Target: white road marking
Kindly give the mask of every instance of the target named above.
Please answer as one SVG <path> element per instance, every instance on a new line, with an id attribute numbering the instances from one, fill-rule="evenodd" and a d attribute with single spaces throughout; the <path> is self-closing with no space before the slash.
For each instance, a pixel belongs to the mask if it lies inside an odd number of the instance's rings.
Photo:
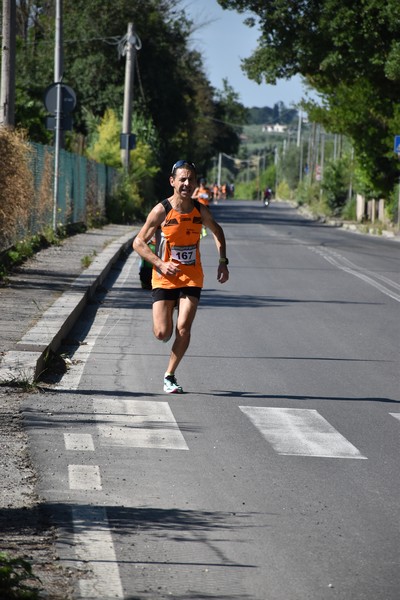
<path id="1" fill-rule="evenodd" d="M 94 399 L 94 411 L 103 445 L 149 448 L 188 450 L 188 447 L 170 408 L 168 402 L 160 402 L 136 400 Z"/>
<path id="2" fill-rule="evenodd" d="M 65 374 L 60 382 L 54 387 L 58 390 L 73 390 L 78 389 L 87 361 L 96 343 L 97 339 L 101 333 L 108 319 L 108 315 L 99 313 L 90 330 L 85 338 L 85 342 L 76 350 L 73 356 L 74 363 Z"/>
<path id="3" fill-rule="evenodd" d="M 240 408 L 254 424 L 278 454 L 316 457 L 339 458 L 366 459 L 352 444 L 335 429 L 314 409 L 303 409 L 241 406 Z"/>
<path id="4" fill-rule="evenodd" d="M 70 489 L 81 490 L 102 490 L 100 471 L 99 466 L 95 465 L 68 465 L 69 485 Z"/>
<path id="5" fill-rule="evenodd" d="M 77 559 L 83 561 L 86 567 L 90 568 L 93 573 L 94 578 L 80 581 L 80 593 L 82 598 L 124 598 L 115 550 L 105 509 L 101 507 L 77 507 L 72 509 L 75 549 Z"/>
<path id="6" fill-rule="evenodd" d="M 68 433 L 64 433 L 64 442 L 66 450 L 79 451 L 94 451 L 94 446 L 93 439 L 92 435 L 88 434 Z"/>
<path id="7" fill-rule="evenodd" d="M 85 337 L 84 343 L 78 347 L 73 356 L 74 363 L 65 374 L 62 379 L 54 388 L 58 390 L 73 390 L 78 389 L 86 364 L 99 336 L 103 334 L 103 330 L 109 318 L 108 314 L 99 311 L 89 331 Z M 113 285 L 114 290 L 118 288 L 123 289 L 131 273 L 133 267 L 137 267 L 138 259 L 138 255 L 134 254 L 133 260 L 126 261 L 119 275 L 117 280 Z M 107 332 L 104 332 L 104 340 L 119 323 L 120 319 L 118 319 Z"/>
<path id="8" fill-rule="evenodd" d="M 128 260 L 125 261 L 123 265 L 120 273 L 117 279 L 113 284 L 112 288 L 113 290 L 120 289 L 124 290 L 125 286 L 126 286 L 126 282 L 130 276 L 134 266 L 138 271 L 138 266 L 140 259 L 139 255 L 135 252 L 131 254 Z"/>
<path id="9" fill-rule="evenodd" d="M 124 598 L 117 560 L 106 512 L 103 507 L 77 507 L 72 509 L 72 515 L 76 556 L 93 572 L 93 578 L 79 581 L 81 598 Z M 108 319 L 108 314 L 98 313 L 97 317 L 85 339 L 85 343 L 78 348 L 73 357 L 76 362 L 72 368 L 68 371 L 56 389 L 66 389 L 73 390 L 78 389 L 86 363 Z M 69 489 L 98 491 L 102 490 L 100 467 L 96 465 L 68 465 Z M 89 434 L 64 433 L 65 450 L 84 451 L 94 451 L 93 437 Z M 124 266 L 118 280 L 118 287 L 123 287 L 133 267 L 137 262 L 136 257 L 129 265 L 128 269 Z M 115 325 L 104 336 L 106 338 Z"/>
<path id="10" fill-rule="evenodd" d="M 348 273 L 361 279 L 368 284 L 374 287 L 384 294 L 398 302 L 400 302 L 400 294 L 399 294 L 389 288 L 391 287 L 395 290 L 400 290 L 400 284 L 391 280 L 385 276 L 358 266 L 336 252 L 327 248 L 324 248 L 309 246 L 309 249 L 317 253 L 334 266 Z M 387 285 L 383 285 L 374 280 L 377 279 L 383 282 Z"/>
<path id="11" fill-rule="evenodd" d="M 396 419 L 400 421 L 400 413 L 388 413 Z"/>

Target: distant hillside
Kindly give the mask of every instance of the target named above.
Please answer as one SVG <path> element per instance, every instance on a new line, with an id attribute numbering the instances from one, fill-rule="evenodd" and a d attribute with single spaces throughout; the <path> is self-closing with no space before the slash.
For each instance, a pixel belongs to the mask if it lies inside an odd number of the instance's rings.
<path id="1" fill-rule="evenodd" d="M 283 102 L 278 102 L 272 107 L 274 108 L 266 107 L 261 108 L 255 107 L 249 108 L 248 111 L 249 116 L 248 123 L 249 125 L 276 124 L 285 124 L 289 125 L 298 119 L 298 110 L 291 108 L 287 108 Z"/>

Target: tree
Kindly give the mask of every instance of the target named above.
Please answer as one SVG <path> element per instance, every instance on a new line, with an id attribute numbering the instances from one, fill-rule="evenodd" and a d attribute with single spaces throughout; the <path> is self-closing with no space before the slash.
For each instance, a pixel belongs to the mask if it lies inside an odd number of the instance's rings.
<path id="1" fill-rule="evenodd" d="M 397 0 L 388 0 L 384 3 L 374 0 L 359 2 L 352 0 L 298 0 L 294 2 L 275 0 L 264 2 L 257 0 L 217 0 L 223 8 L 254 11 L 255 17 L 246 21 L 251 26 L 255 26 L 257 16 L 261 33 L 257 49 L 252 55 L 243 61 L 243 68 L 250 78 L 258 82 L 276 83 L 278 78 L 289 78 L 299 73 L 321 95 L 321 104 L 310 102 L 306 105 L 311 119 L 318 119 L 328 130 L 346 134 L 352 139 L 358 160 L 366 171 L 376 191 L 388 193 L 392 188 L 398 176 L 396 163 L 392 153 L 393 137 L 400 129 L 399 111 L 400 83 L 400 15 Z"/>
<path id="2" fill-rule="evenodd" d="M 155 152 L 161 169 L 159 176 L 160 184 L 165 186 L 165 177 L 176 157 L 190 158 L 201 165 L 206 165 L 217 149 L 228 152 L 238 143 L 236 128 L 229 125 L 227 116 L 228 104 L 217 97 L 205 74 L 200 53 L 189 49 L 189 38 L 194 27 L 179 8 L 176 0 L 147 0 L 143 11 L 143 3 L 129 0 L 115 0 L 101 3 L 101 11 L 98 0 L 64 0 L 64 68 L 63 81 L 76 91 L 78 103 L 73 115 L 75 133 L 85 137 L 89 135 L 87 113 L 100 120 L 109 109 L 120 119 L 122 110 L 125 63 L 118 51 L 128 23 L 133 21 L 134 29 L 142 42 L 142 49 L 137 52 L 133 103 L 134 115 L 152 126 L 157 133 Z M 44 129 L 40 132 L 39 123 L 44 123 L 43 91 L 53 80 L 52 52 L 54 41 L 54 3 L 48 0 L 19 0 L 17 13 L 18 33 L 18 99 L 17 107 L 18 125 L 29 127 L 29 133 L 35 135 L 35 141 L 44 141 L 50 137 Z M 218 121 L 225 121 L 223 127 Z"/>
<path id="3" fill-rule="evenodd" d="M 16 11 L 15 0 L 3 0 L 2 21 L 2 42 L 1 63 L 0 86 L 0 125 L 10 127 L 14 127 L 15 113 L 15 25 Z"/>
<path id="4" fill-rule="evenodd" d="M 239 96 L 229 84 L 227 79 L 223 79 L 223 89 L 215 93 L 215 106 L 216 142 L 213 146 L 213 157 L 219 152 L 224 152 L 227 154 L 237 154 L 240 144 L 240 134 L 242 131 L 242 125 L 248 121 L 248 111 L 239 101 Z"/>

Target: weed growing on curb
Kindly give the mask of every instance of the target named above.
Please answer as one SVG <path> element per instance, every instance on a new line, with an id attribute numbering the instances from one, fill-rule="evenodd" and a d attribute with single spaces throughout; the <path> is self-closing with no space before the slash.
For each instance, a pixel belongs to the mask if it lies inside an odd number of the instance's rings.
<path id="1" fill-rule="evenodd" d="M 29 582 L 33 583 L 39 581 L 38 577 L 33 574 L 30 563 L 20 557 L 11 557 L 4 552 L 0 552 L 0 597 L 9 600 L 35 600 L 39 598 L 39 589 L 32 587 Z"/>
<path id="2" fill-rule="evenodd" d="M 94 252 L 90 255 L 85 255 L 81 260 L 81 264 L 83 268 L 88 268 L 91 264 L 93 262 L 93 258 L 98 255 L 96 251 L 92 251 Z"/>
<path id="3" fill-rule="evenodd" d="M 37 381 L 33 380 L 27 375 L 18 375 L 20 376 L 11 377 L 8 379 L 0 379 L 0 387 L 9 387 L 21 389 L 24 392 L 30 392 L 37 391 L 39 387 Z"/>

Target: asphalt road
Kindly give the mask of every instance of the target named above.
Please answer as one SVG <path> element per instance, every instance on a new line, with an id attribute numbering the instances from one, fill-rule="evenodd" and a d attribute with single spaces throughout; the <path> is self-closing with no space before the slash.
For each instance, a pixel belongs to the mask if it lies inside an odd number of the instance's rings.
<path id="1" fill-rule="evenodd" d="M 59 549 L 62 560 L 82 571 L 76 598 L 264 600 L 397 600 L 400 592 L 399 479 L 399 435 L 400 247 L 394 241 L 351 233 L 309 221 L 285 204 L 274 203 L 266 210 L 258 203 L 234 201 L 212 208 L 227 236 L 231 280 L 222 286 L 216 281 L 217 257 L 211 234 L 201 242 L 206 279 L 190 347 L 176 375 L 186 394 L 163 395 L 162 380 L 171 344 L 157 342 L 151 335 L 151 297 L 139 285 L 137 255 L 116 266 L 94 303 L 89 306 L 64 349 L 72 357 L 73 365 L 52 391 L 30 397 L 25 406 L 32 453 L 41 477 L 39 490 L 60 530 Z"/>

